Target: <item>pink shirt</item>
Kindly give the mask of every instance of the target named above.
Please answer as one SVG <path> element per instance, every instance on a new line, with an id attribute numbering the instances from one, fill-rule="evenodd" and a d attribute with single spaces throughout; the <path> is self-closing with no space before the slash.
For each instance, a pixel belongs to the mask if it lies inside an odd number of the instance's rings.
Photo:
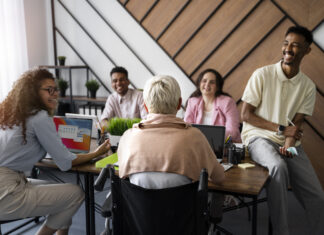
<path id="1" fill-rule="evenodd" d="M 233 142 L 241 143 L 241 139 L 239 127 L 240 125 L 240 119 L 238 110 L 235 102 L 232 98 L 228 96 L 221 95 L 216 98 L 214 102 L 213 117 L 213 125 L 226 126 L 226 137 L 231 134 Z M 204 102 L 202 96 L 198 97 L 193 97 L 189 99 L 184 119 L 187 122 L 197 124 L 202 124 L 203 117 L 204 111 Z"/>
<path id="2" fill-rule="evenodd" d="M 121 96 L 117 93 L 115 92 L 109 96 L 106 103 L 105 108 L 101 116 L 101 121 L 105 119 L 110 119 L 114 117 L 127 118 L 138 118 L 145 119 L 147 114 L 147 113 L 144 107 L 143 95 L 141 91 L 136 90 L 132 89 L 128 89 L 127 93 L 123 96 Z"/>

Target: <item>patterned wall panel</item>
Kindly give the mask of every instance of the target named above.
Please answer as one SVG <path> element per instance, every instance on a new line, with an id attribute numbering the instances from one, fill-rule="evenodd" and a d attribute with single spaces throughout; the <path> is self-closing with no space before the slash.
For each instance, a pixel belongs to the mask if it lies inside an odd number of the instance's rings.
<path id="1" fill-rule="evenodd" d="M 177 17 L 181 15 L 182 11 L 190 1 L 188 0 L 187 1 L 181 0 L 177 0 L 172 3 L 171 5 L 169 1 L 159 1 L 152 11 L 146 18 L 143 22 L 143 25 L 148 31 L 156 40 L 160 38 L 168 29 L 168 27 L 173 20 L 176 20 Z"/>
<path id="2" fill-rule="evenodd" d="M 201 71 L 206 68 L 215 68 L 224 76 L 225 80 L 224 90 L 232 95 L 238 104 L 238 108 L 242 109 L 240 100 L 246 84 L 253 71 L 257 68 L 279 61 L 282 57 L 281 49 L 285 32 L 289 26 L 300 24 L 314 30 L 324 19 L 324 0 L 209 0 L 170 0 L 150 1 L 130 0 L 128 1 L 120 1 L 125 7 L 170 57 L 186 74 L 194 82 Z M 311 53 L 305 57 L 302 63 L 302 69 L 315 83 L 317 87 L 317 99 L 313 116 L 307 117 L 304 126 L 305 137 L 303 141 L 304 147 L 314 166 L 323 186 L 324 186 L 324 164 L 322 159 L 324 150 L 324 81 L 323 77 L 324 71 L 324 52 L 317 45 L 313 43 Z"/>
<path id="3" fill-rule="evenodd" d="M 321 20 L 323 20 L 324 12 L 324 1 L 322 0 L 274 0 L 273 2 L 295 21 L 298 24 L 303 25 L 311 30 L 312 30 L 318 25 Z"/>
<path id="4" fill-rule="evenodd" d="M 191 2 L 177 19 L 169 28 L 158 41 L 163 48 L 170 54 L 168 55 L 174 56 L 190 38 L 191 36 L 208 18 L 211 15 L 216 11 L 218 6 L 222 3 L 220 0 L 209 1 L 201 0 L 196 0 Z"/>

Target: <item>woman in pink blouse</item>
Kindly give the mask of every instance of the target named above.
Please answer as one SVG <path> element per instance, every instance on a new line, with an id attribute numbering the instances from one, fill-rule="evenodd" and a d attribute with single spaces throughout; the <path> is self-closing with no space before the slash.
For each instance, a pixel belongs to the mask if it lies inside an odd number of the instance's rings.
<path id="1" fill-rule="evenodd" d="M 196 124 L 213 125 L 226 126 L 226 137 L 230 135 L 232 138 L 233 142 L 241 142 L 240 132 L 239 128 L 240 124 L 240 120 L 239 113 L 235 101 L 231 98 L 229 94 L 223 92 L 222 90 L 224 82 L 223 78 L 216 70 L 212 69 L 207 69 L 200 73 L 197 82 L 197 90 L 192 94 L 188 100 L 184 120 L 187 122 Z"/>

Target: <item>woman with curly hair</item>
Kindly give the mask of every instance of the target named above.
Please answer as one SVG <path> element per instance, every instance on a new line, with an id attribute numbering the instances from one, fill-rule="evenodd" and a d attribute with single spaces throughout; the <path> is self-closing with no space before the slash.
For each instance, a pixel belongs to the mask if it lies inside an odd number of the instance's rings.
<path id="1" fill-rule="evenodd" d="M 57 134 L 54 123 L 51 116 L 53 115 L 57 105 L 58 89 L 52 74 L 44 69 L 34 69 L 26 72 L 16 82 L 13 88 L 9 93 L 5 100 L 0 104 L 0 220 L 7 220 L 16 219 L 34 216 L 40 216 L 47 215 L 47 219 L 37 233 L 39 235 L 52 234 L 56 232 L 60 235 L 68 234 L 68 229 L 72 222 L 72 217 L 83 202 L 84 194 L 79 186 L 71 184 L 50 184 L 44 181 L 27 179 L 23 172 L 30 171 L 35 163 L 42 159 L 48 152 L 52 157 L 54 161 L 61 170 L 65 171 L 69 169 L 74 165 L 81 164 L 107 152 L 111 148 L 108 140 L 100 146 L 93 152 L 86 154 L 73 154 L 62 144 L 61 140 Z"/>
<path id="2" fill-rule="evenodd" d="M 224 81 L 222 77 L 216 70 L 212 69 L 206 69 L 200 73 L 196 84 L 197 88 L 195 92 L 188 99 L 186 111 L 184 119 L 187 122 L 196 124 L 213 125 L 226 126 L 226 136 L 231 136 L 234 142 L 241 142 L 240 132 L 239 128 L 240 124 L 240 118 L 238 110 L 235 101 L 231 98 L 229 94 L 223 92 L 222 88 L 223 88 Z"/>

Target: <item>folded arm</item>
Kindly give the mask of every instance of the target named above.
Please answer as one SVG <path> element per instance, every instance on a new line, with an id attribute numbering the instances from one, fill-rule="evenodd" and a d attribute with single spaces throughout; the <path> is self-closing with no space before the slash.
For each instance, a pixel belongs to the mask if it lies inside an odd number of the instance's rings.
<path id="1" fill-rule="evenodd" d="M 293 122 L 295 126 L 289 126 L 285 127 L 283 134 L 286 138 L 284 147 L 280 148 L 281 155 L 282 154 L 286 156 L 292 157 L 292 156 L 289 151 L 288 153 L 287 150 L 288 148 L 294 146 L 296 141 L 297 140 L 301 139 L 302 135 L 301 125 L 302 125 L 304 118 L 304 114 L 297 113 L 293 119 L 292 123 Z M 255 114 L 256 107 L 248 103 L 244 102 L 243 101 L 243 105 L 241 114 L 241 118 L 243 121 L 248 123 L 259 128 L 260 128 L 276 132 L 279 128 L 279 124 L 274 123 L 264 119 L 264 118 L 260 117 Z"/>

